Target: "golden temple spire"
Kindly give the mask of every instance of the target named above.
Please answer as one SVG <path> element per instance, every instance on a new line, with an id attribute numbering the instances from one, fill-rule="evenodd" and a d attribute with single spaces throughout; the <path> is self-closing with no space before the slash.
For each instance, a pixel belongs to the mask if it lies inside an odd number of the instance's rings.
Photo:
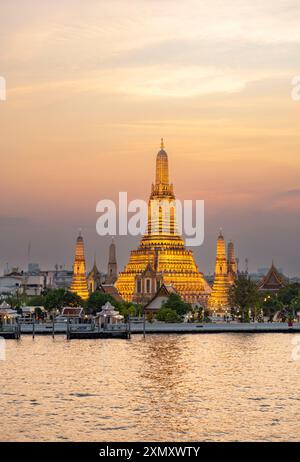
<path id="1" fill-rule="evenodd" d="M 167 186 L 169 185 L 168 161 L 168 157 L 166 152 L 164 149 L 164 145 L 163 138 L 161 138 L 161 150 L 158 152 L 156 160 L 156 185 L 160 185 Z"/>
<path id="2" fill-rule="evenodd" d="M 85 256 L 84 251 L 84 242 L 81 234 L 81 230 L 79 230 L 79 234 L 76 241 L 75 256 L 73 271 L 73 275 L 72 282 L 70 287 L 70 291 L 75 293 L 81 297 L 85 301 L 88 297 L 88 288 L 85 271 L 86 272 Z"/>
<path id="3" fill-rule="evenodd" d="M 131 251 L 129 261 L 124 270 L 120 273 L 116 283 L 116 287 L 123 300 L 132 301 L 145 305 L 155 294 L 162 283 L 172 287 L 186 302 L 195 303 L 200 300 L 204 302 L 211 290 L 195 262 L 192 251 L 186 249 L 176 221 L 176 210 L 175 197 L 172 184 L 169 184 L 168 163 L 168 156 L 164 148 L 164 141 L 161 137 L 161 148 L 156 157 L 156 178 L 152 188 L 148 204 L 148 222 L 147 231 L 142 238 L 138 249 Z M 146 280 L 145 269 L 151 267 L 151 277 Z"/>
<path id="4" fill-rule="evenodd" d="M 223 312 L 226 307 L 228 307 L 228 298 L 229 280 L 227 272 L 227 263 L 225 243 L 222 231 L 221 229 L 217 241 L 216 255 L 215 270 L 215 275 L 211 294 L 209 298 L 208 304 L 209 308 L 218 312 Z"/>

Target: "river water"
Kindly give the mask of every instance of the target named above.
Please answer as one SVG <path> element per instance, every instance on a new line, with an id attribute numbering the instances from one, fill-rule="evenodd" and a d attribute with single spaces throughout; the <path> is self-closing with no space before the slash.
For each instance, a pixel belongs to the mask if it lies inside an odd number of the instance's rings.
<path id="1" fill-rule="evenodd" d="M 22 337 L 21 341 L 6 340 L 6 361 L 0 361 L 0 404 L 1 408 L 0 441 L 237 441 L 289 441 L 300 440 L 300 361 L 292 360 L 293 334 L 200 334 L 196 335 L 149 335 L 145 340 L 139 335 L 133 336 L 131 340 L 77 340 L 67 341 L 62 335 L 54 340 L 50 337 Z"/>

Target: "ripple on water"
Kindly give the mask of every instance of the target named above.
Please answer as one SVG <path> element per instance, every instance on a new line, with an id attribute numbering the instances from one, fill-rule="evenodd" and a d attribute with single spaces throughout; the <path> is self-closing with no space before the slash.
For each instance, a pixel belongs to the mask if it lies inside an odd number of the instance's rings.
<path id="1" fill-rule="evenodd" d="M 20 344 L 14 341 L 7 342 L 7 362 L 0 362 L 0 403 L 2 414 L 12 416 L 0 429 L 0 441 L 9 441 L 13 438 L 22 441 L 41 440 L 74 441 L 132 441 L 136 440 L 155 441 L 189 440 L 222 441 L 254 440 L 274 441 L 299 440 L 300 397 L 296 387 L 300 371 L 300 363 L 290 362 L 292 336 L 288 334 L 233 335 L 209 334 L 196 336 L 154 335 L 144 339 L 135 335 L 129 343 L 122 340 L 53 341 L 46 337 L 30 338 L 25 337 Z"/>

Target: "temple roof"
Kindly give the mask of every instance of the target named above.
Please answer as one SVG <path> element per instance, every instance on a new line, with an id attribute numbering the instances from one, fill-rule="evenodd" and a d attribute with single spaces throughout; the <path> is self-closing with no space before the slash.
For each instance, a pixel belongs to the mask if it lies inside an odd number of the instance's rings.
<path id="1" fill-rule="evenodd" d="M 172 285 L 168 285 L 162 284 L 159 288 L 156 293 L 152 298 L 144 307 L 144 309 L 148 309 L 147 308 L 155 299 L 163 297 L 162 298 L 170 297 L 168 296 L 172 294 L 172 293 L 177 294 L 177 292 L 173 286 Z"/>
<path id="2" fill-rule="evenodd" d="M 272 260 L 272 264 L 267 274 L 258 282 L 258 286 L 259 290 L 266 291 L 271 291 L 278 290 L 282 287 L 284 287 L 287 283 L 286 279 L 277 269 Z"/>
<path id="3" fill-rule="evenodd" d="M 88 275 L 88 277 L 93 276 L 99 276 L 100 274 L 100 273 L 97 267 L 96 261 L 96 257 L 94 257 L 94 263 L 92 268 Z"/>
<path id="4" fill-rule="evenodd" d="M 78 308 L 72 307 L 64 307 L 61 314 L 62 317 L 81 317 L 83 314 L 83 308 L 79 307 Z"/>
<path id="5" fill-rule="evenodd" d="M 112 284 L 100 284 L 97 290 L 103 293 L 111 295 L 116 301 L 120 302 L 124 301 L 123 300 L 117 288 Z"/>

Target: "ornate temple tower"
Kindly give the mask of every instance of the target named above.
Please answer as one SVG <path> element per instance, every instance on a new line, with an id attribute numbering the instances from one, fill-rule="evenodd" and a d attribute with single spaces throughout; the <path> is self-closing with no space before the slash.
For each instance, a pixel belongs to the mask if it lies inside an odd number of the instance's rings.
<path id="1" fill-rule="evenodd" d="M 191 302 L 206 301 L 211 289 L 197 267 L 191 250 L 187 250 L 183 240 L 177 229 L 176 218 L 175 198 L 173 190 L 173 185 L 169 183 L 168 156 L 164 148 L 163 140 L 161 140 L 161 148 L 156 157 L 156 175 L 155 182 L 152 186 L 151 193 L 148 204 L 148 224 L 146 233 L 142 238 L 138 249 L 131 252 L 129 261 L 124 270 L 119 275 L 116 286 L 123 299 L 127 301 L 138 301 L 142 304 L 141 291 L 149 290 L 149 294 L 157 291 L 160 284 L 171 285 L 185 301 Z M 151 278 L 145 270 L 151 269 Z"/>
<path id="2" fill-rule="evenodd" d="M 80 231 L 76 242 L 75 257 L 73 269 L 73 275 L 72 282 L 70 287 L 70 291 L 75 293 L 80 296 L 83 300 L 87 299 L 89 294 L 86 276 L 86 269 L 84 249 L 84 242 Z"/>
<path id="3" fill-rule="evenodd" d="M 109 248 L 109 258 L 108 262 L 107 275 L 105 280 L 105 284 L 113 284 L 116 282 L 118 274 L 117 271 L 116 249 L 116 247 L 113 239 L 112 241 Z"/>
<path id="4" fill-rule="evenodd" d="M 91 293 L 97 290 L 98 288 L 101 284 L 101 275 L 97 267 L 96 260 L 96 255 L 94 258 L 94 262 L 93 267 L 89 274 L 88 273 L 87 281 L 89 292 Z"/>
<path id="5" fill-rule="evenodd" d="M 208 305 L 209 308 L 217 313 L 224 313 L 228 305 L 228 300 L 229 280 L 227 270 L 227 264 L 225 243 L 223 235 L 221 229 L 217 241 L 216 261 L 215 266 L 215 274 L 212 292 L 209 298 Z"/>
<path id="6" fill-rule="evenodd" d="M 228 275 L 229 283 L 233 284 L 237 276 L 237 263 L 235 258 L 234 245 L 234 244 L 231 240 L 228 244 L 227 249 L 227 263 Z"/>

